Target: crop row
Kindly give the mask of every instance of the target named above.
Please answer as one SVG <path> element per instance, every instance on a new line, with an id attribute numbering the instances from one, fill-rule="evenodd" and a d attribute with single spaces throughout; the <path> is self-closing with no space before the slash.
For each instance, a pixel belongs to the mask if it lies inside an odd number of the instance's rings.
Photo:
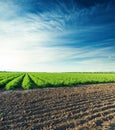
<path id="1" fill-rule="evenodd" d="M 36 86 L 37 87 L 36 83 L 35 85 L 34 83 L 30 77 L 26 72 L 26 74 L 22 73 L 21 74 L 17 74 L 10 77 L 5 77 L 5 79 L 1 80 L 0 83 L 0 88 L 5 88 L 7 90 L 12 90 L 17 88 L 20 89 L 18 88 L 25 89 L 31 89 L 35 87 Z"/>
<path id="2" fill-rule="evenodd" d="M 4 79 L 9 78 L 15 76 L 13 77 L 20 75 L 22 73 L 18 73 L 14 72 L 16 73 L 12 72 L 0 72 L 0 81 Z"/>
<path id="3" fill-rule="evenodd" d="M 104 83 L 115 82 L 115 73 L 0 73 L 0 88 L 5 88 L 7 90 L 15 89 L 17 88 L 26 89 L 30 89 L 38 87 L 38 88 L 51 87 L 69 86 L 73 85 L 82 84 L 100 83 Z"/>
<path id="4" fill-rule="evenodd" d="M 94 83 L 92 84 L 97 83 L 108 83 L 115 82 L 115 73 L 30 73 L 30 75 L 37 78 L 43 82 L 38 84 L 42 85 L 43 83 L 43 86 L 69 86 L 79 84 L 90 84 Z M 36 82 L 38 82 L 37 80 Z"/>

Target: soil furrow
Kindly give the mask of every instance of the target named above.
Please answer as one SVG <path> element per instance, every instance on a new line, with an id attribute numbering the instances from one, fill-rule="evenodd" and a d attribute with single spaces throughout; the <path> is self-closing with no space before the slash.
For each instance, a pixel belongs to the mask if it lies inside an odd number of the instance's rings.
<path id="1" fill-rule="evenodd" d="M 114 118 L 115 114 L 115 84 L 103 84 L 99 85 L 95 85 L 67 88 L 58 88 L 40 89 L 24 91 L 18 91 L 4 92 L 0 91 L 0 130 L 70 130 L 74 129 L 78 130 L 101 129 L 99 130 L 106 128 L 106 123 L 107 125 L 109 130 L 109 128 L 114 129 L 114 128 L 115 120 L 112 122 Z"/>

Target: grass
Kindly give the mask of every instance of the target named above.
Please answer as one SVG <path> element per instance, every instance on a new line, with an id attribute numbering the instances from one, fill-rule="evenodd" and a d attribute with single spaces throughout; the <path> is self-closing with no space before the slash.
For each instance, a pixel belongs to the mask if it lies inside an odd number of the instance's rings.
<path id="1" fill-rule="evenodd" d="M 38 87 L 38 88 L 51 87 L 69 86 L 83 84 L 88 84 L 105 83 L 110 83 L 115 82 L 115 73 L 77 73 L 73 72 L 59 73 L 34 73 L 36 72 L 30 73 L 25 73 L 13 72 L 15 73 L 7 72 L 4 72 L 0 73 L 0 87 L 4 87 L 7 91 L 8 90 L 14 89 L 20 87 L 23 89 L 29 89 L 33 88 L 34 85 Z"/>

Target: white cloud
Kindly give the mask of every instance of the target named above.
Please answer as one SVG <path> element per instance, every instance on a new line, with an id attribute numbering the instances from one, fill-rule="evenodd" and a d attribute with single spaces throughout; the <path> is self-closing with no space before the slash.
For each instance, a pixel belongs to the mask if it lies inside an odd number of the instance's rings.
<path id="1" fill-rule="evenodd" d="M 75 33 L 80 33 L 83 31 L 87 33 L 87 27 L 82 30 L 74 30 L 71 33 L 71 29 L 66 28 L 67 21 L 73 19 L 74 15 L 70 16 L 71 10 L 68 14 L 64 16 L 64 15 L 60 9 L 58 7 L 58 13 L 52 12 L 48 12 L 40 14 L 32 15 L 34 14 L 25 14 L 27 15 L 21 17 L 18 13 L 22 10 L 18 6 L 13 4 L 12 2 L 4 3 L 5 2 L 0 2 L 0 17 L 3 19 L 0 19 L 0 66 L 1 70 L 25 71 L 97 71 L 95 70 L 100 71 L 103 69 L 105 71 L 110 71 L 115 69 L 114 66 L 114 62 L 112 62 L 108 65 L 106 64 L 108 63 L 103 60 L 98 59 L 90 60 L 87 59 L 83 61 L 77 61 L 77 57 L 78 59 L 83 58 L 94 57 L 105 56 L 111 61 L 109 54 L 112 48 L 111 47 L 107 47 L 98 49 L 92 49 L 91 46 L 86 46 L 79 48 L 73 48 L 69 46 L 68 47 L 63 45 L 63 44 L 67 44 L 68 40 L 70 43 L 74 42 L 78 43 L 83 40 L 73 41 L 70 39 L 66 39 L 70 34 Z M 114 54 L 115 53 L 111 53 L 111 58 Z M 65 39 L 61 37 L 66 35 Z M 60 5 L 64 7 L 65 9 L 65 5 Z M 73 13 L 74 11 L 74 6 L 73 8 Z M 82 11 L 81 14 L 83 13 Z M 74 14 L 77 15 L 79 14 Z M 100 66 L 97 65 L 99 64 Z"/>

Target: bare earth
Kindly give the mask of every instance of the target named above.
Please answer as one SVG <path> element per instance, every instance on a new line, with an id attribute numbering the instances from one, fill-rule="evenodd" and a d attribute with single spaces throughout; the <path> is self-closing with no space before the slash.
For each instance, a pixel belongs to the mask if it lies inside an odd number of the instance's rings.
<path id="1" fill-rule="evenodd" d="M 0 93 L 0 130 L 96 130 L 115 130 L 115 83 L 108 84 L 88 85 L 83 85 L 79 87 L 55 88 L 40 89 L 24 91 L 19 90 L 7 92 L 1 90 Z"/>

